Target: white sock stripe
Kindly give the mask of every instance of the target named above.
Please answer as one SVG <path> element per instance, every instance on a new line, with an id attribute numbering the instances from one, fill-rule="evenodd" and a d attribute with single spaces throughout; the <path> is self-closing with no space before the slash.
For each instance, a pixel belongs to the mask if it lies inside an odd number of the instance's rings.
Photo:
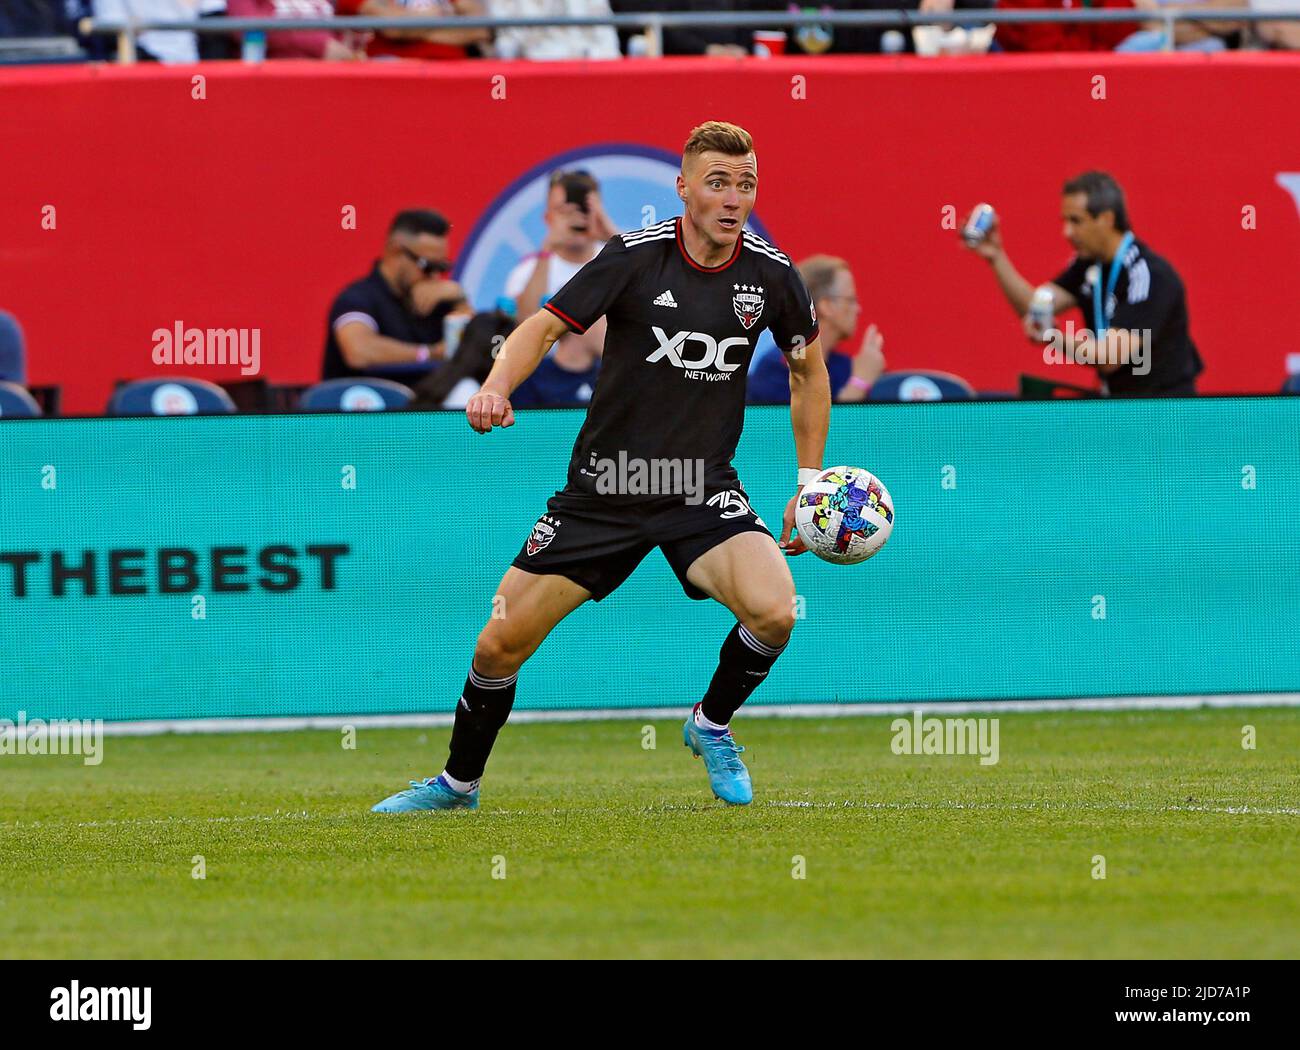
<path id="1" fill-rule="evenodd" d="M 480 675 L 471 668 L 469 678 L 472 684 L 481 688 L 490 689 L 506 688 L 517 680 L 517 672 L 507 677 L 494 679 Z"/>
<path id="2" fill-rule="evenodd" d="M 774 647 L 764 643 L 751 634 L 743 624 L 739 624 L 739 634 L 743 642 L 749 647 L 760 654 L 774 657 L 782 652 L 788 642 L 779 647 Z"/>

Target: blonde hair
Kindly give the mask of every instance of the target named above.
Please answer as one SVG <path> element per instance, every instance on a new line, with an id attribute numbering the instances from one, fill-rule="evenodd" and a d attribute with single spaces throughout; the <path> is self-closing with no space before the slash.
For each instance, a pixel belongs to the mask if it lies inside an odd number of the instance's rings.
<path id="1" fill-rule="evenodd" d="M 746 130 L 734 124 L 721 121 L 708 121 L 692 129 L 683 149 L 683 157 L 701 154 L 705 152 L 714 151 L 730 156 L 742 156 L 754 151 L 752 138 Z"/>
<path id="2" fill-rule="evenodd" d="M 808 291 L 810 298 L 814 303 L 829 294 L 839 271 L 849 269 L 848 263 L 842 258 L 822 254 L 809 257 L 797 263 L 797 269 Z"/>

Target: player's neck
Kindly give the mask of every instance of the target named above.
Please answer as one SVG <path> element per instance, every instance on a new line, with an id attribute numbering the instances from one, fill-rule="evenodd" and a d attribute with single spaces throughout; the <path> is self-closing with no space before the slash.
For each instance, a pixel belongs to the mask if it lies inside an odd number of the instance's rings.
<path id="1" fill-rule="evenodd" d="M 690 258 L 701 267 L 712 268 L 723 265 L 735 252 L 735 245 L 722 245 L 713 241 L 697 230 L 690 218 L 689 211 L 683 214 L 681 225 L 682 242 Z"/>

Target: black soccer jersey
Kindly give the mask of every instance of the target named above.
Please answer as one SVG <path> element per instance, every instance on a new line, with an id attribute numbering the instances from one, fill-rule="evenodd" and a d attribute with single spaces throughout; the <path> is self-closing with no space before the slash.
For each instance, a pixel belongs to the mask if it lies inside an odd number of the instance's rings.
<path id="1" fill-rule="evenodd" d="M 603 250 L 550 299 L 545 307 L 579 333 L 605 315 L 607 326 L 601 371 L 568 468 L 569 490 L 595 494 L 600 461 L 703 462 L 705 486 L 711 490 L 738 482 L 732 461 L 742 429 L 747 369 L 758 335 L 767 328 L 786 354 L 809 344 L 817 337 L 816 313 L 797 270 L 783 253 L 750 231 L 743 231 L 730 258 L 716 267 L 702 267 L 687 255 L 679 218 L 610 238 Z M 625 503 L 648 497 L 622 493 L 609 498 Z"/>
<path id="2" fill-rule="evenodd" d="M 1111 264 L 1077 258 L 1052 282 L 1075 296 L 1089 330 L 1095 331 L 1100 323 L 1110 329 L 1129 329 L 1144 333 L 1144 351 L 1149 357 L 1138 369 L 1130 362 L 1109 375 L 1101 375 L 1106 391 L 1113 396 L 1136 396 L 1170 394 L 1194 394 L 1194 380 L 1204 367 L 1190 335 L 1185 289 L 1174 267 L 1136 239 L 1124 253 L 1109 301 L 1101 304 L 1106 317 L 1097 318 L 1094 288 L 1105 294 Z"/>

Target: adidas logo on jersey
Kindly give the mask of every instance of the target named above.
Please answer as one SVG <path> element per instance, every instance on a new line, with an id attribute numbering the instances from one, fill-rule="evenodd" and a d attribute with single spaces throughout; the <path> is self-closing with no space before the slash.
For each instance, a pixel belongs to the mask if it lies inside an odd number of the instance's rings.
<path id="1" fill-rule="evenodd" d="M 678 305 L 673 296 L 671 290 L 666 290 L 653 301 L 653 305 L 666 307 L 677 308 Z"/>

